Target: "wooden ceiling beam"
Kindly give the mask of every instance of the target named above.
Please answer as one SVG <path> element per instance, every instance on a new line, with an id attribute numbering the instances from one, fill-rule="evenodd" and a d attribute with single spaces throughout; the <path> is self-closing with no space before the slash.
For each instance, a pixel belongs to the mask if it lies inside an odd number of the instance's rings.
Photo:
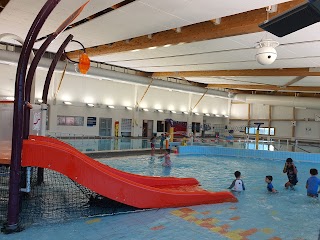
<path id="1" fill-rule="evenodd" d="M 320 87 L 316 86 L 307 86 L 309 87 L 301 86 L 291 86 L 283 87 L 285 86 L 265 85 L 251 85 L 233 84 L 208 84 L 207 88 L 217 88 L 236 89 L 256 90 L 275 91 L 283 91 L 302 92 L 315 92 L 320 91 Z"/>
<path id="2" fill-rule="evenodd" d="M 204 77 L 225 76 L 223 77 L 230 76 L 236 77 L 241 76 L 296 76 L 300 77 L 311 76 L 320 76 L 320 71 L 313 71 L 308 68 L 286 68 L 284 69 L 259 69 L 247 70 L 249 69 L 243 70 L 224 70 L 202 71 L 195 71 L 173 72 L 156 72 L 152 74 L 152 77 Z"/>
<path id="3" fill-rule="evenodd" d="M 2 11 L 9 2 L 11 0 L 0 0 L 0 13 Z"/>
<path id="4" fill-rule="evenodd" d="M 231 89 L 227 91 L 234 94 L 254 94 L 259 95 L 276 96 L 288 96 L 301 97 L 305 97 L 320 98 L 320 94 L 318 93 L 300 92 L 270 92 L 266 93 L 265 91 L 259 91 L 241 90 L 231 90 Z"/>
<path id="5" fill-rule="evenodd" d="M 139 49 L 145 49 L 151 47 L 160 47 L 169 44 L 189 43 L 194 42 L 215 39 L 264 31 L 257 26 L 266 20 L 266 9 L 264 8 L 254 10 L 230 16 L 224 17 L 220 24 L 214 25 L 211 20 L 179 28 L 182 30 L 178 33 L 171 30 L 164 31 L 156 33 L 152 33 L 152 38 L 150 39 L 147 35 L 134 38 L 128 43 L 126 40 L 115 42 L 111 45 L 107 44 L 86 48 L 86 52 L 90 57 L 103 55 L 122 52 Z M 295 0 L 287 2 L 278 5 L 277 12 L 270 14 L 270 17 L 280 14 L 306 1 L 303 0 Z M 68 58 L 75 59 L 82 53 L 81 50 L 68 52 Z"/>

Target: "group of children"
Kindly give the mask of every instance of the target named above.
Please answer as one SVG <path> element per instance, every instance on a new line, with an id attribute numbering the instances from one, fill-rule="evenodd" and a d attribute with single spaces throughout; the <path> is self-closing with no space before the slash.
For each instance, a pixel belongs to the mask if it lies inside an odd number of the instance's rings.
<path id="1" fill-rule="evenodd" d="M 285 188 L 288 189 L 289 187 L 293 189 L 294 187 L 298 182 L 297 173 L 297 169 L 293 162 L 292 158 L 287 158 L 283 169 L 283 173 L 286 173 L 288 178 L 288 182 L 285 183 Z M 310 175 L 311 175 L 306 182 L 307 196 L 315 198 L 317 198 L 319 193 L 318 188 L 320 184 L 320 180 L 317 176 L 318 174 L 318 170 L 314 168 L 310 169 Z M 236 178 L 232 183 L 228 189 L 239 192 L 245 190 L 244 182 L 241 178 L 241 174 L 238 170 L 234 174 Z M 269 175 L 265 177 L 265 181 L 267 184 L 267 189 L 269 192 L 276 193 L 278 192 L 273 186 L 272 182 L 274 178 L 270 175 Z"/>
<path id="2" fill-rule="evenodd" d="M 168 137 L 167 134 L 161 134 L 160 143 L 160 152 L 162 152 L 164 146 L 164 142 L 167 138 Z M 150 140 L 151 144 L 151 150 L 154 151 L 155 151 L 156 137 L 156 135 L 153 135 Z"/>
<path id="3" fill-rule="evenodd" d="M 165 154 L 163 156 L 159 156 L 159 158 L 164 158 L 164 163 L 163 161 L 162 166 L 167 167 L 171 167 L 170 150 L 171 149 L 165 149 Z M 160 143 L 160 153 L 162 153 L 164 145 L 164 141 L 166 140 L 167 136 L 167 134 L 161 134 Z M 156 136 L 155 135 L 150 139 L 151 145 L 151 154 L 153 155 L 155 151 Z"/>

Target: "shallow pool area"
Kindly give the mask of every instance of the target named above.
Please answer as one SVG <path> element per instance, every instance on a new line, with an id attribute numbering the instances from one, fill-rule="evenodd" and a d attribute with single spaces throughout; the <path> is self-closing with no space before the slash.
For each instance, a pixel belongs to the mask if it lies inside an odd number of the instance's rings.
<path id="1" fill-rule="evenodd" d="M 246 191 L 236 195 L 240 202 L 233 204 L 219 204 L 207 206 L 210 210 L 206 218 L 210 219 L 211 228 L 223 227 L 225 231 L 217 231 L 217 236 L 213 239 L 236 239 L 237 234 L 244 233 L 249 234 L 247 239 L 318 239 L 320 222 L 319 216 L 320 212 L 320 203 L 318 199 L 313 199 L 306 196 L 305 184 L 308 177 L 310 168 L 320 168 L 320 164 L 297 161 L 295 162 L 298 169 L 298 174 L 299 182 L 294 190 L 286 190 L 283 185 L 287 180 L 287 176 L 282 171 L 285 159 L 283 161 L 242 158 L 207 156 L 196 156 L 192 155 L 182 156 L 172 154 L 171 158 L 173 167 L 169 168 L 161 166 L 162 160 L 156 156 L 149 156 L 111 159 L 101 161 L 120 170 L 147 175 L 162 176 L 196 177 L 204 188 L 211 191 L 224 191 L 231 183 L 234 178 L 233 172 L 237 170 L 242 173 L 242 178 L 245 184 Z M 266 185 L 264 181 L 266 175 L 273 175 L 273 185 L 280 193 L 273 194 L 267 192 Z M 180 212 L 174 212 L 178 217 L 181 216 L 187 217 L 186 221 L 195 218 L 200 214 L 195 212 L 185 215 Z M 194 224 L 198 222 L 194 219 Z"/>
<path id="2" fill-rule="evenodd" d="M 81 138 L 66 138 L 60 139 L 63 141 L 71 145 L 76 148 L 80 151 L 85 152 L 110 151 L 128 150 L 147 149 L 151 149 L 150 139 L 132 138 L 123 138 L 101 139 L 92 139 L 83 137 Z M 287 142 L 273 141 L 260 141 L 258 146 L 258 150 L 273 151 L 287 151 L 291 152 L 314 153 L 320 153 L 320 145 L 316 143 L 309 144 L 300 142 L 302 143 L 295 144 Z M 241 149 L 256 149 L 256 144 L 254 140 L 247 141 L 239 140 L 228 141 L 212 139 L 208 138 L 197 138 L 194 143 L 192 143 L 193 146 L 214 146 L 230 148 Z M 160 147 L 160 142 L 158 139 L 155 145 L 157 149 Z M 188 145 L 190 146 L 192 144 L 189 141 Z M 178 142 L 173 145 L 180 145 Z"/>

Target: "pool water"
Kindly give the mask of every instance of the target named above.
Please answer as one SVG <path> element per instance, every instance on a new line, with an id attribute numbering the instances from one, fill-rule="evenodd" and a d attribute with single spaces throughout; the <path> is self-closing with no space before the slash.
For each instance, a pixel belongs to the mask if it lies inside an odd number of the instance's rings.
<path id="1" fill-rule="evenodd" d="M 72 138 L 74 139 L 61 139 L 65 142 L 71 145 L 80 151 L 84 152 L 101 151 L 119 150 L 140 149 L 151 149 L 150 139 L 135 139 L 129 138 L 107 139 L 85 139 L 87 138 L 78 139 Z M 280 151 L 304 152 L 307 153 L 320 153 L 320 145 L 316 144 L 300 144 L 296 145 L 290 144 L 285 144 L 277 142 L 260 142 L 258 148 L 259 150 Z M 194 142 L 193 145 L 204 146 L 219 146 L 231 148 L 250 149 L 256 149 L 256 145 L 255 142 L 215 142 L 210 141 L 210 139 L 203 139 L 203 141 Z M 155 147 L 159 148 L 160 144 L 160 140 L 157 140 Z"/>
<path id="2" fill-rule="evenodd" d="M 63 141 L 69 144 L 74 147 L 80 151 L 84 152 L 101 151 L 119 150 L 138 149 L 151 149 L 151 147 L 150 140 L 144 139 L 135 139 L 121 138 L 119 139 L 63 139 Z M 159 143 L 157 143 L 155 148 L 159 148 Z"/>
<path id="3" fill-rule="evenodd" d="M 287 180 L 286 174 L 282 173 L 285 160 L 283 161 L 225 157 L 207 156 L 182 156 L 171 154 L 172 166 L 171 168 L 162 167 L 162 160 L 155 156 L 146 156 L 106 159 L 100 161 L 110 166 L 125 171 L 144 175 L 159 176 L 196 177 L 204 188 L 211 191 L 222 191 L 226 190 L 234 179 L 234 171 L 239 170 L 242 174 L 242 178 L 246 187 L 245 191 L 237 195 L 239 202 L 231 205 L 235 210 L 232 214 L 237 216 L 231 221 L 230 214 L 225 210 L 231 208 L 229 203 L 211 205 L 212 211 L 219 214 L 219 221 L 229 224 L 233 230 L 241 229 L 259 229 L 256 233 L 251 235 L 248 239 L 293 239 L 298 240 L 305 239 L 309 240 L 318 239 L 320 224 L 320 200 L 307 197 L 306 194 L 305 184 L 308 177 L 310 168 L 316 168 L 320 170 L 320 164 L 301 162 L 295 162 L 298 170 L 298 176 L 299 182 L 294 190 L 285 190 L 284 185 Z M 267 185 L 264 181 L 266 175 L 273 175 L 273 185 L 280 192 L 275 194 L 267 192 Z M 218 234 L 216 239 L 228 239 Z M 268 236 L 262 232 L 268 233 Z"/>

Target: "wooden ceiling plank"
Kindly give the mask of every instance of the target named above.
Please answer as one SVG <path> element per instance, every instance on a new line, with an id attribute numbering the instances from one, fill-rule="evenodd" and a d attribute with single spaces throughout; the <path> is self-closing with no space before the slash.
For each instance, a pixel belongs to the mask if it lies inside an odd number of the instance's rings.
<path id="1" fill-rule="evenodd" d="M 320 72 L 312 71 L 308 68 L 287 68 L 283 69 L 257 69 L 251 70 L 247 69 L 243 70 L 224 70 L 202 71 L 197 71 L 163 72 L 156 72 L 152 74 L 152 77 L 202 77 L 227 76 L 231 76 L 235 77 L 242 76 L 296 76 L 300 77 L 313 76 L 320 76 Z"/>
<path id="2" fill-rule="evenodd" d="M 2 11 L 9 2 L 11 0 L 0 0 L 0 13 Z"/>
<path id="3" fill-rule="evenodd" d="M 266 20 L 266 8 L 262 8 L 226 17 L 225 16 L 219 25 L 214 25 L 211 20 L 187 26 L 181 28 L 181 32 L 177 33 L 171 30 L 155 33 L 154 32 L 151 39 L 146 36 L 142 36 L 134 38 L 128 43 L 124 40 L 113 43 L 111 47 L 107 44 L 91 47 L 86 49 L 87 54 L 91 57 L 140 49 L 145 49 L 151 47 L 158 47 L 170 44 L 188 43 L 221 38 L 264 31 L 257 26 Z M 278 11 L 269 15 L 271 17 L 280 14 L 304 2 L 304 0 L 295 0 L 287 2 L 278 5 Z M 77 59 L 82 50 L 68 52 L 68 57 L 72 59 Z"/>
<path id="4" fill-rule="evenodd" d="M 218 88 L 237 89 L 241 89 L 256 90 L 275 91 L 288 91 L 301 92 L 313 92 L 320 91 L 320 87 L 318 86 L 307 86 L 309 87 L 302 86 L 287 86 L 287 87 L 271 85 L 251 85 L 233 84 L 208 84 L 207 88 Z"/>

